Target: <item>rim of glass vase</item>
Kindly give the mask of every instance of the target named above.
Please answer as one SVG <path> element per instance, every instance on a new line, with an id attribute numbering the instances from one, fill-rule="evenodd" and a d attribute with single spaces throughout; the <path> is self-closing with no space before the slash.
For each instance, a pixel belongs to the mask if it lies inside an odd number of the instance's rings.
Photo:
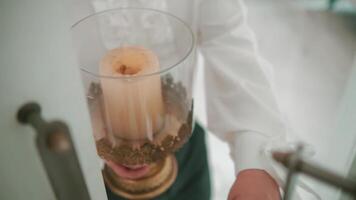
<path id="1" fill-rule="evenodd" d="M 165 68 L 161 68 L 161 70 L 154 72 L 140 75 L 130 76 L 116 76 L 100 75 L 96 73 L 92 72 L 88 70 L 83 67 L 79 67 L 81 71 L 83 71 L 89 74 L 98 78 L 118 79 L 129 80 L 137 79 L 145 77 L 148 77 L 156 75 L 160 75 L 164 74 L 177 66 L 178 66 L 193 52 L 195 45 L 195 37 L 193 32 L 190 26 L 184 21 L 178 17 L 170 13 L 160 10 L 149 8 L 124 7 L 121 8 L 109 9 L 91 14 L 81 19 L 76 22 L 71 26 L 71 30 L 72 30 L 78 25 L 86 20 L 103 14 L 117 11 L 130 10 L 140 10 L 154 12 L 162 14 L 170 17 L 176 20 L 184 26 L 190 34 L 191 38 L 191 42 L 190 47 L 187 51 L 182 58 L 181 58 L 174 64 L 170 66 Z"/>

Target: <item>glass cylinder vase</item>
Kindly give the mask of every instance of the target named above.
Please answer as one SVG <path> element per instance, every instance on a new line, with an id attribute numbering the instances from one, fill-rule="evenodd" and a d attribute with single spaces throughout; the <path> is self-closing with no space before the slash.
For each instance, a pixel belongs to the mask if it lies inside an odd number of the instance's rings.
<path id="1" fill-rule="evenodd" d="M 150 163 L 161 159 L 180 148 L 189 138 L 192 132 L 193 116 L 193 99 L 192 95 L 194 54 L 195 50 L 195 42 L 191 29 L 180 19 L 170 14 L 158 10 L 135 8 L 120 8 L 94 14 L 85 18 L 73 25 L 72 30 L 76 49 L 90 113 L 93 131 L 99 156 L 106 160 L 125 165 L 137 165 Z"/>

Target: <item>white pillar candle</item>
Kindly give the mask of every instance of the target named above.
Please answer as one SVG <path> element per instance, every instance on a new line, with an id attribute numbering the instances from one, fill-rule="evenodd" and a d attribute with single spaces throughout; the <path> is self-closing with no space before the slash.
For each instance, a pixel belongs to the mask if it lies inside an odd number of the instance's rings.
<path id="1" fill-rule="evenodd" d="M 163 112 L 164 108 L 161 87 L 160 74 L 140 77 L 135 77 L 159 71 L 159 62 L 157 56 L 151 51 L 142 47 L 132 46 L 130 47 L 124 47 L 111 50 L 102 58 L 100 65 L 100 74 L 103 76 L 118 77 L 116 78 L 101 78 L 101 83 L 104 99 L 109 131 L 112 132 L 114 137 L 129 140 L 152 139 L 155 132 L 159 131 L 163 123 Z M 125 79 L 122 77 L 128 77 Z"/>

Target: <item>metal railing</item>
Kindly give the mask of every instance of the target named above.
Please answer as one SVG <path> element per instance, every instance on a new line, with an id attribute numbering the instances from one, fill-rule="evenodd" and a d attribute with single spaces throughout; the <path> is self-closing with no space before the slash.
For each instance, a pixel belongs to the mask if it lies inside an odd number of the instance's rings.
<path id="1" fill-rule="evenodd" d="M 288 171 L 286 184 L 284 187 L 284 195 L 283 200 L 290 200 L 292 196 L 293 191 L 295 190 L 296 182 L 296 175 L 300 173 L 307 175 L 313 178 L 325 183 L 329 185 L 340 189 L 344 192 L 349 194 L 354 197 L 356 197 L 356 180 L 351 179 L 347 177 L 344 177 L 336 173 L 319 166 L 315 164 L 310 163 L 306 161 L 301 158 L 301 153 L 303 149 L 303 146 L 298 146 L 297 150 L 293 152 L 282 152 L 276 151 L 272 153 L 273 159 L 282 164 Z"/>

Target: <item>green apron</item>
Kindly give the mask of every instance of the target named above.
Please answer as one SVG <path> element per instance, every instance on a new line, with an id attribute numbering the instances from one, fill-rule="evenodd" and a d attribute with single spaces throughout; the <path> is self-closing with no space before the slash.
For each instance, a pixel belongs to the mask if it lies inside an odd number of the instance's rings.
<path id="1" fill-rule="evenodd" d="M 192 135 L 189 141 L 175 154 L 179 165 L 178 174 L 177 178 L 171 188 L 161 195 L 154 200 L 209 200 L 211 193 L 210 177 L 208 164 L 206 147 L 205 140 L 205 132 L 203 128 L 198 124 L 196 124 Z M 111 192 L 109 188 L 106 188 L 108 197 L 109 200 L 126 200 L 123 198 L 118 196 Z"/>

